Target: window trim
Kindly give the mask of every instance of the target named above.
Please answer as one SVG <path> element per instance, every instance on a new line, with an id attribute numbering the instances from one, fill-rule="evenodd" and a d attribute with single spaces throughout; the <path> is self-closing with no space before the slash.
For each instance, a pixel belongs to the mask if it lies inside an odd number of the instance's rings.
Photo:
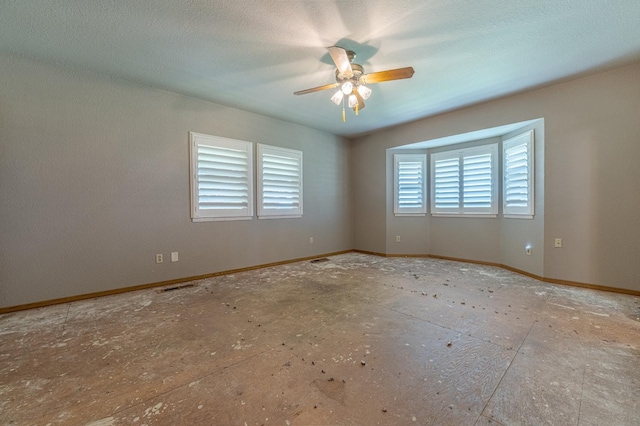
<path id="1" fill-rule="evenodd" d="M 498 143 L 492 143 L 468 148 L 443 151 L 430 154 L 430 210 L 431 215 L 435 217 L 474 217 L 495 218 L 498 214 L 498 204 L 499 190 L 498 179 L 499 175 L 498 154 Z M 464 158 L 483 154 L 490 154 L 491 162 L 491 206 L 486 208 L 482 208 L 464 207 L 464 201 L 465 177 L 464 172 Z M 437 183 L 436 176 L 436 162 L 456 158 L 458 159 L 458 206 L 454 208 L 445 208 L 436 206 L 436 187 Z"/>
<path id="2" fill-rule="evenodd" d="M 427 211 L 427 193 L 426 154 L 398 154 L 393 154 L 394 164 L 394 216 L 425 216 Z M 422 180 L 421 185 L 421 207 L 402 207 L 400 204 L 400 164 L 404 162 L 409 163 L 420 163 L 420 172 Z"/>
<path id="3" fill-rule="evenodd" d="M 300 218 L 303 214 L 303 151 L 290 149 L 262 144 L 257 144 L 257 208 L 258 219 Z M 297 207 L 292 207 L 283 209 L 267 208 L 264 204 L 264 155 L 270 155 L 276 157 L 280 157 L 295 162 L 298 168 L 298 176 L 297 192 L 298 200 Z"/>
<path id="4" fill-rule="evenodd" d="M 245 141 L 238 140 L 193 132 L 189 132 L 190 166 L 190 190 L 191 218 L 193 222 L 220 221 L 252 220 L 254 215 L 253 143 Z M 247 165 L 246 174 L 247 198 L 245 207 L 237 209 L 201 209 L 199 202 L 200 196 L 198 174 L 199 167 L 198 158 L 198 147 L 203 146 L 239 151 L 246 153 L 246 161 Z"/>
<path id="5" fill-rule="evenodd" d="M 502 153 L 503 157 L 502 164 L 503 175 L 502 182 L 502 205 L 504 218 L 527 219 L 533 219 L 535 211 L 535 139 L 534 130 L 532 129 L 512 137 L 502 142 Z M 523 208 L 511 207 L 507 206 L 507 150 L 522 145 L 527 145 L 527 160 L 527 183 L 528 195 L 527 206 Z"/>

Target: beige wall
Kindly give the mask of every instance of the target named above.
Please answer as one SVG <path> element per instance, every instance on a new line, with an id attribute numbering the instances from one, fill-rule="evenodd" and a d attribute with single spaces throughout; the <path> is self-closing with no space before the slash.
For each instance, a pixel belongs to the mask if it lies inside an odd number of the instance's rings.
<path id="1" fill-rule="evenodd" d="M 0 307 L 5 307 L 215 272 L 351 249 L 353 245 L 347 142 L 334 135 L 239 110 L 95 74 L 60 68 L 10 55 L 0 56 L 0 264 Z M 189 130 L 301 150 L 304 156 L 304 216 L 300 219 L 194 223 L 190 221 L 188 135 Z M 169 263 L 169 253 L 178 250 L 180 262 Z M 154 253 L 164 253 L 164 264 L 154 264 Z"/>
<path id="2" fill-rule="evenodd" d="M 425 153 L 425 150 L 388 150 L 386 154 L 386 204 L 387 208 L 385 212 L 386 220 L 386 245 L 385 250 L 379 253 L 398 255 L 418 255 L 429 253 L 430 228 L 429 223 L 429 216 L 395 216 L 394 213 L 394 160 L 393 155 L 396 153 L 406 154 L 415 153 Z M 400 242 L 395 241 L 398 236 L 400 237 Z"/>
<path id="3" fill-rule="evenodd" d="M 551 278 L 636 290 L 640 290 L 640 219 L 640 167 L 636 166 L 640 155 L 640 63 L 399 126 L 348 142 L 327 133 L 227 107 L 86 72 L 74 71 L 3 53 L 0 62 L 0 307 L 17 305 L 250 266 L 354 248 L 380 253 L 437 254 L 502 263 Z M 393 217 L 388 171 L 388 148 L 538 118 L 545 118 L 543 152 L 536 152 L 539 180 L 536 221 L 503 221 L 488 234 L 484 219 L 465 221 L 463 225 L 444 218 L 409 218 L 400 222 Z M 191 223 L 189 212 L 188 131 L 194 131 L 303 150 L 304 154 L 304 215 L 303 219 Z M 533 240 L 534 256 L 524 257 L 522 244 Z M 180 252 L 179 263 L 167 262 L 171 250 Z M 166 260 L 161 266 L 154 263 L 154 253 L 164 253 Z M 564 248 L 553 249 L 554 237 L 564 238 Z M 395 245 L 395 235 L 402 235 L 402 245 Z"/>
<path id="4" fill-rule="evenodd" d="M 386 240 L 395 233 L 387 228 L 397 226 L 396 221 L 389 218 L 389 197 L 381 197 L 379 189 L 388 177 L 385 162 L 387 149 L 418 142 L 544 117 L 544 146 L 542 154 L 544 188 L 536 188 L 545 195 L 535 202 L 543 218 L 543 232 L 535 222 L 515 227 L 505 219 L 498 242 L 491 240 L 491 244 L 499 244 L 499 249 L 481 259 L 476 247 L 452 247 L 447 252 L 457 257 L 480 260 L 497 257 L 494 261 L 525 270 L 541 270 L 544 277 L 636 290 L 640 290 L 640 221 L 637 216 L 640 209 L 640 168 L 636 165 L 640 156 L 640 63 L 585 77 L 391 128 L 354 140 L 351 147 L 354 172 L 359 173 L 368 172 L 367 178 L 355 176 L 358 181 L 355 208 L 355 248 L 379 252 L 394 246 Z M 423 221 L 442 233 L 437 237 L 430 231 L 429 250 L 443 246 L 440 239 L 456 242 L 466 238 L 462 234 L 482 233 L 483 221 L 469 221 L 459 228 L 432 219 Z M 534 239 L 534 256 L 523 258 L 522 241 Z M 564 246 L 561 250 L 553 247 L 554 237 L 563 237 Z M 402 232 L 411 232 L 411 227 L 424 225 L 418 220 Z"/>
<path id="5" fill-rule="evenodd" d="M 535 139 L 534 174 L 534 205 L 535 209 L 533 219 L 529 220 L 506 218 L 501 218 L 500 263 L 524 271 L 540 276 L 544 276 L 544 257 L 545 249 L 544 238 L 545 216 L 544 212 L 545 192 L 545 164 L 544 159 L 545 137 L 544 124 L 543 120 L 536 120 L 535 122 L 516 131 L 505 135 L 500 139 L 504 141 L 521 133 L 528 130 L 533 130 Z M 531 255 L 526 255 L 525 248 L 528 244 L 531 248 Z"/>
<path id="6" fill-rule="evenodd" d="M 387 150 L 387 254 L 425 254 L 502 264 L 540 276 L 544 275 L 543 264 L 544 246 L 543 242 L 544 226 L 544 126 L 542 120 L 536 120 L 532 123 L 520 126 L 518 130 L 496 137 L 417 151 L 404 148 Z M 534 219 L 523 219 L 503 218 L 500 214 L 494 218 L 450 217 L 433 217 L 428 214 L 423 217 L 412 217 L 394 216 L 393 211 L 393 154 L 397 152 L 407 153 L 418 152 L 430 154 L 454 149 L 458 149 L 490 144 L 500 145 L 502 141 L 528 130 L 534 130 L 536 136 L 534 165 L 536 169 L 535 188 L 536 199 Z M 532 255 L 526 255 L 526 245 L 532 246 Z M 502 152 L 499 148 L 498 163 L 502 162 Z M 396 242 L 396 236 L 401 236 L 401 243 Z M 499 204 L 499 214 L 503 207 Z M 498 180 L 503 179 L 499 173 Z"/>

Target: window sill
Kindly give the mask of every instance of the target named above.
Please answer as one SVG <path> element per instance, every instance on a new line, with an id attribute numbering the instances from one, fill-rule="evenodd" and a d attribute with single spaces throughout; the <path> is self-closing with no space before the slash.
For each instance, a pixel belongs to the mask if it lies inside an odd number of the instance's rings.
<path id="1" fill-rule="evenodd" d="M 496 218 L 499 216 L 496 214 L 444 214 L 438 213 L 440 214 L 434 214 L 430 215 L 433 217 L 454 218 Z"/>
<path id="2" fill-rule="evenodd" d="M 221 221 L 237 221 L 252 220 L 254 216 L 250 216 L 246 217 L 206 217 L 192 218 L 192 222 L 196 223 L 199 222 Z"/>
<path id="3" fill-rule="evenodd" d="M 258 216 L 258 219 L 276 219 L 295 218 L 302 218 L 302 215 L 277 215 L 279 216 L 273 215 L 275 216 Z"/>
<path id="4" fill-rule="evenodd" d="M 503 216 L 504 218 L 513 219 L 525 219 L 529 220 L 534 219 L 534 216 L 532 215 L 520 215 L 508 214 L 504 214 Z"/>
<path id="5" fill-rule="evenodd" d="M 423 217 L 427 215 L 424 213 L 394 213 L 394 216 L 399 217 Z"/>

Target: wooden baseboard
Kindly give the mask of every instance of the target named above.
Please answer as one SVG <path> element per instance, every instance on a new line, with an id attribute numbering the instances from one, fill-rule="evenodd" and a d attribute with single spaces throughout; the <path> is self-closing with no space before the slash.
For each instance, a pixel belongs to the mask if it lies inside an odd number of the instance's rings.
<path id="1" fill-rule="evenodd" d="M 562 285 L 566 286 L 577 287 L 596 290 L 636 296 L 640 296 L 640 291 L 628 289 L 584 283 L 565 280 L 550 278 L 543 278 L 542 280 L 549 283 Z"/>
<path id="2" fill-rule="evenodd" d="M 391 258 L 428 258 L 432 256 L 421 254 L 387 254 L 386 257 Z"/>
<path id="3" fill-rule="evenodd" d="M 353 252 L 351 250 L 335 252 L 325 254 L 293 259 L 241 268 L 175 279 L 138 285 L 91 293 L 54 299 L 26 304 L 0 308 L 0 314 L 44 307 L 54 305 L 118 294 L 158 287 L 174 285 L 186 282 L 200 280 L 224 275 L 228 275 L 253 270 L 309 260 Z"/>
<path id="4" fill-rule="evenodd" d="M 629 295 L 640 296 L 640 291 L 628 289 L 605 286 L 558 279 L 539 276 L 507 265 L 491 262 L 457 258 L 437 255 L 418 255 L 417 257 L 426 257 L 445 260 L 467 263 L 484 265 L 498 267 L 544 282 L 567 286 L 583 288 Z M 367 253 L 386 257 L 413 257 L 408 255 L 381 254 L 373 253 Z M 358 251 L 364 253 L 364 251 Z"/>
<path id="5" fill-rule="evenodd" d="M 500 264 L 491 262 L 474 260 L 470 259 L 464 259 L 444 256 L 436 255 L 428 255 L 428 257 L 432 258 L 452 261 L 484 265 L 490 266 L 501 267 L 502 265 Z"/>
<path id="6" fill-rule="evenodd" d="M 498 266 L 504 269 L 517 273 L 521 275 L 527 276 L 534 279 L 541 281 L 546 281 L 544 277 L 525 271 L 515 268 L 511 267 L 507 265 L 500 264 Z"/>
<path id="7" fill-rule="evenodd" d="M 2 314 L 60 304 L 106 296 L 152 288 L 172 285 L 215 277 L 303 261 L 353 252 L 382 257 L 430 258 L 498 267 L 544 282 L 563 285 L 636 296 L 640 296 L 640 291 L 571 281 L 543 277 L 522 270 L 498 263 L 427 254 L 389 254 L 353 249 L 312 256 L 293 259 L 241 268 L 170 280 L 144 284 L 109 290 L 61 298 L 26 304 L 0 308 L 0 314 Z"/>
<path id="8" fill-rule="evenodd" d="M 352 252 L 364 254 L 377 256 L 380 257 L 386 257 L 387 255 L 383 253 L 374 252 L 370 251 L 361 250 L 357 249 L 353 249 Z"/>

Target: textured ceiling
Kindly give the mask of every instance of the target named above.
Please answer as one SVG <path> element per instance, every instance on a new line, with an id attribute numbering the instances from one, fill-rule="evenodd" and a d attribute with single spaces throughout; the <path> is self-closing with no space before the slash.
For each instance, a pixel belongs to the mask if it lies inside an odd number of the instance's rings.
<path id="1" fill-rule="evenodd" d="M 0 50 L 89 70 L 196 97 L 347 136 L 358 135 L 574 76 L 640 60 L 640 0 L 521 0 L 515 1 L 483 0 L 384 0 L 378 1 L 294 0 L 0 0 Z M 346 124 L 341 122 L 341 108 L 330 102 L 331 90 L 294 97 L 292 92 L 333 82 L 335 69 L 325 47 L 335 45 L 356 51 L 357 60 L 368 73 L 413 65 L 415 72 L 414 78 L 371 85 L 373 93 L 358 117 L 348 110 Z"/>

